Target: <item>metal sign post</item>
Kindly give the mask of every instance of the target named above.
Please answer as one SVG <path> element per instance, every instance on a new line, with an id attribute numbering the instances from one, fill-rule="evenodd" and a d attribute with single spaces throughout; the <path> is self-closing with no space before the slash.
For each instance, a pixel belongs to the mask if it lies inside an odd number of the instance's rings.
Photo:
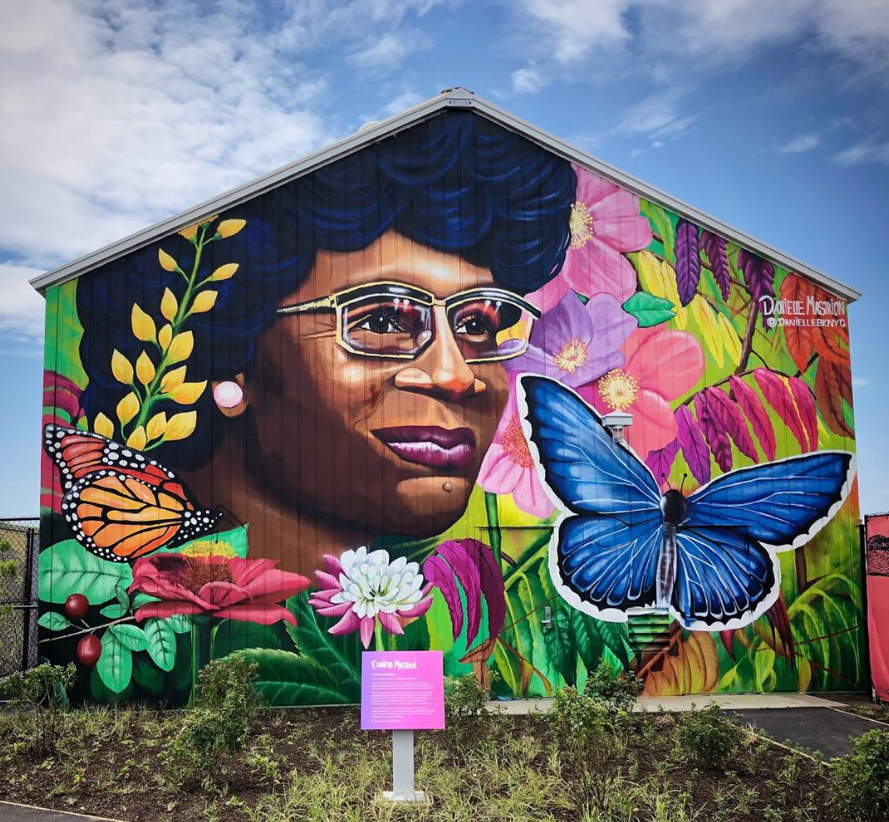
<path id="1" fill-rule="evenodd" d="M 423 791 L 414 790 L 414 730 L 392 730 L 393 791 L 383 791 L 383 797 L 386 801 L 412 803 L 426 803 L 426 797 Z"/>

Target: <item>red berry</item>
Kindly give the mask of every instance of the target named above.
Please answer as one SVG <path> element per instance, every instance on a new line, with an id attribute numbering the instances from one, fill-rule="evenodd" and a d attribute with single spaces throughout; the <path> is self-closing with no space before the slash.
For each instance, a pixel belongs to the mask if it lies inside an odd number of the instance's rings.
<path id="1" fill-rule="evenodd" d="M 76 653 L 77 658 L 80 663 L 88 667 L 94 666 L 98 661 L 102 652 L 102 644 L 99 638 L 94 635 L 90 634 L 82 637 L 77 646 Z"/>
<path id="2" fill-rule="evenodd" d="M 74 594 L 68 597 L 64 605 L 64 613 L 69 619 L 76 620 L 81 620 L 85 618 L 89 607 L 89 600 L 82 594 Z"/>

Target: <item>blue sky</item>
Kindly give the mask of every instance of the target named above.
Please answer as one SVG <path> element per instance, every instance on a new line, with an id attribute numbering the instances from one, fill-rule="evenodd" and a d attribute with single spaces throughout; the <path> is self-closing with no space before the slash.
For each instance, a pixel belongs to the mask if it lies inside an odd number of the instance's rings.
<path id="1" fill-rule="evenodd" d="M 38 508 L 42 301 L 27 285 L 27 278 L 112 241 L 352 132 L 366 121 L 387 117 L 450 86 L 463 85 L 517 115 L 865 292 L 851 312 L 862 511 L 889 510 L 889 432 L 886 425 L 889 286 L 883 223 L 889 216 L 889 4 L 883 0 L 432 0 L 221 0 L 34 0 L 0 7 L 0 420 L 0 516 L 35 514 Z"/>

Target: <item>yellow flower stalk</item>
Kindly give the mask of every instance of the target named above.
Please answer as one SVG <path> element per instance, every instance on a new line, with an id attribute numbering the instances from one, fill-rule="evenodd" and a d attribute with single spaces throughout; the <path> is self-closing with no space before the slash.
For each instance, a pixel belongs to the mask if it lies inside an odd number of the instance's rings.
<path id="1" fill-rule="evenodd" d="M 158 258 L 160 266 L 167 272 L 171 272 L 176 271 L 179 267 L 175 259 L 162 249 L 158 249 Z"/>
<path id="2" fill-rule="evenodd" d="M 154 377 L 156 372 L 155 367 L 147 353 L 144 350 L 139 356 L 136 363 L 136 374 L 139 380 L 143 385 L 147 386 Z"/>
<path id="3" fill-rule="evenodd" d="M 154 320 L 146 313 L 142 310 L 138 303 L 134 303 L 131 318 L 132 329 L 137 339 L 143 342 L 154 342 L 156 338 L 156 328 Z"/>
<path id="4" fill-rule="evenodd" d="M 112 355 L 111 367 L 113 376 L 121 383 L 128 385 L 133 382 L 134 372 L 132 365 L 125 356 L 115 349 Z"/>
<path id="5" fill-rule="evenodd" d="M 141 450 L 145 447 L 147 440 L 146 432 L 143 426 L 139 425 L 127 439 L 126 444 L 127 446 L 136 450 Z"/>
<path id="6" fill-rule="evenodd" d="M 207 384 L 206 380 L 199 382 L 185 382 L 170 389 L 167 393 L 170 398 L 181 405 L 188 405 L 194 403 L 203 393 Z"/>
<path id="7" fill-rule="evenodd" d="M 172 441 L 184 439 L 191 435 L 195 429 L 196 425 L 197 415 L 196 411 L 180 412 L 172 416 L 169 421 L 165 430 L 164 437 L 165 441 Z"/>
<path id="8" fill-rule="evenodd" d="M 204 313 L 212 309 L 215 303 L 218 293 L 213 290 L 209 290 L 199 293 L 195 298 L 191 309 L 191 313 Z"/>
<path id="9" fill-rule="evenodd" d="M 126 425 L 135 417 L 139 410 L 139 401 L 137 395 L 133 392 L 129 392 L 117 405 L 116 410 L 117 416 L 122 425 Z"/>
<path id="10" fill-rule="evenodd" d="M 162 327 L 158 333 L 158 342 L 162 350 L 166 351 L 169 346 L 173 336 L 171 324 L 167 323 Z"/>
<path id="11" fill-rule="evenodd" d="M 174 294 L 169 288 L 165 288 L 161 303 L 161 313 L 167 320 L 172 321 L 175 317 L 178 310 L 178 302 Z"/>
<path id="12" fill-rule="evenodd" d="M 221 222 L 217 228 L 217 234 L 223 238 L 228 238 L 238 233 L 246 225 L 246 221 L 242 219 L 228 219 Z"/>
<path id="13" fill-rule="evenodd" d="M 176 335 L 172 340 L 167 350 L 167 363 L 174 364 L 181 362 L 186 359 L 191 355 L 193 349 L 194 341 L 193 333 L 189 330 Z"/>
<path id="14" fill-rule="evenodd" d="M 95 419 L 93 427 L 94 432 L 109 439 L 114 435 L 114 426 L 110 419 L 103 413 L 99 412 Z"/>
<path id="15" fill-rule="evenodd" d="M 193 241 L 197 233 L 199 226 L 198 224 L 188 227 L 183 229 L 178 232 L 180 236 L 190 241 Z"/>
<path id="16" fill-rule="evenodd" d="M 186 375 L 186 366 L 183 365 L 166 373 L 161 381 L 161 392 L 166 393 L 183 383 Z"/>
<path id="17" fill-rule="evenodd" d="M 147 437 L 149 441 L 154 440 L 162 436 L 167 425 L 167 418 L 165 412 L 161 412 L 154 415 L 146 427 Z"/>
<path id="18" fill-rule="evenodd" d="M 229 279 L 236 273 L 240 265 L 236 263 L 229 263 L 218 267 L 209 278 L 209 281 L 215 282 L 222 281 Z"/>

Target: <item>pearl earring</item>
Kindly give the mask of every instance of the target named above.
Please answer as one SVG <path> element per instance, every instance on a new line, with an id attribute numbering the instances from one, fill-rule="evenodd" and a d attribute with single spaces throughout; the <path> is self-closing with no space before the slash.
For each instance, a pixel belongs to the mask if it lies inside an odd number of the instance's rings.
<path id="1" fill-rule="evenodd" d="M 243 389 L 235 381 L 222 381 L 213 388 L 213 394 L 216 404 L 221 408 L 229 409 L 237 406 L 243 401 Z"/>

